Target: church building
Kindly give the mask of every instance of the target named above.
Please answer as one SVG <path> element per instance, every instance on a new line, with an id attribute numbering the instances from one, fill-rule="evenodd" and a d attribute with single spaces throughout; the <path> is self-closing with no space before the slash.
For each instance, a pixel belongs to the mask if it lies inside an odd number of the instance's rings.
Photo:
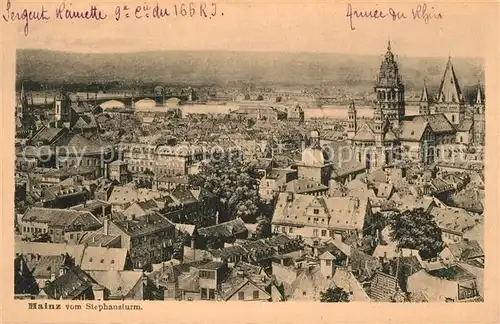
<path id="1" fill-rule="evenodd" d="M 449 144 L 453 145 L 457 144 L 470 145 L 474 139 L 481 140 L 484 136 L 474 135 L 476 130 L 484 134 L 484 111 L 484 104 L 479 87 L 474 118 L 466 118 L 466 103 L 460 88 L 451 59 L 449 57 L 435 103 L 432 101 L 425 84 L 422 91 L 419 104 L 420 115 L 412 116 L 406 116 L 405 95 L 405 87 L 394 55 L 389 41 L 374 88 L 375 95 L 373 121 L 358 120 L 354 101 L 350 105 L 348 111 L 347 134 L 351 147 L 354 151 L 356 160 L 361 163 L 367 168 L 378 168 L 400 160 L 429 164 L 444 156 L 444 152 L 450 148 Z M 478 125 L 473 124 L 477 119 Z"/>

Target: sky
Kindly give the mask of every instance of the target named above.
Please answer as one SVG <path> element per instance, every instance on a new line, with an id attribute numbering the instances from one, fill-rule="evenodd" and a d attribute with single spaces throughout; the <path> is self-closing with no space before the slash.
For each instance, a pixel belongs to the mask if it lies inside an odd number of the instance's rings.
<path id="1" fill-rule="evenodd" d="M 127 19 L 115 21 L 113 13 L 117 3 L 133 8 L 145 2 L 130 0 L 121 3 L 114 1 L 101 3 L 98 7 L 108 13 L 108 19 L 101 21 L 58 21 L 53 17 L 45 22 L 30 21 L 28 37 L 23 36 L 23 22 L 3 24 L 11 28 L 11 35 L 15 35 L 16 48 L 37 48 L 64 51 L 87 52 L 128 52 L 158 50 L 217 50 L 250 51 L 319 52 L 365 54 L 382 54 L 389 38 L 399 55 L 445 57 L 449 55 L 467 57 L 483 57 L 488 45 L 488 33 L 498 14 L 498 5 L 492 2 L 462 3 L 436 3 L 428 5 L 428 12 L 441 13 L 444 19 L 428 21 L 414 20 L 411 11 L 418 3 L 394 2 L 387 3 L 366 1 L 351 3 L 351 9 L 362 11 L 378 9 L 387 12 L 391 7 L 409 17 L 395 22 L 390 19 L 369 19 L 353 18 L 353 24 L 356 30 L 351 30 L 349 19 L 346 15 L 349 3 L 342 1 L 324 1 L 310 0 L 301 3 L 297 1 L 264 0 L 217 2 L 218 15 L 212 19 L 179 17 L 160 20 L 150 19 Z M 41 5 L 34 0 L 24 3 L 12 0 L 12 10 L 35 9 Z M 86 0 L 73 3 L 74 8 L 85 9 L 93 3 Z M 44 5 L 54 17 L 57 0 Z M 160 6 L 173 8 L 174 1 L 161 1 Z"/>

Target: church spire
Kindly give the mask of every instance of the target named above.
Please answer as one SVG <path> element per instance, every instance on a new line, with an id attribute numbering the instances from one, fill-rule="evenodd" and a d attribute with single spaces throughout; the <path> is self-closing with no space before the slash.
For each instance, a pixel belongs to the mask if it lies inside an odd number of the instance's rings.
<path id="1" fill-rule="evenodd" d="M 388 42 L 387 51 L 390 52 L 391 50 L 391 44 L 390 39 L 389 37 Z"/>
<path id="2" fill-rule="evenodd" d="M 426 82 L 424 79 L 424 83 L 420 99 L 420 102 L 428 102 L 429 100 L 428 91 L 426 86 Z"/>
<path id="3" fill-rule="evenodd" d="M 483 104 L 483 100 L 481 88 L 480 82 L 478 81 L 477 89 L 476 102 L 475 100 L 476 105 L 481 105 Z"/>
<path id="4" fill-rule="evenodd" d="M 440 88 L 438 95 L 438 101 L 444 103 L 463 103 L 463 98 L 462 94 L 451 59 L 451 56 L 449 56 L 445 71 L 442 78 Z"/>

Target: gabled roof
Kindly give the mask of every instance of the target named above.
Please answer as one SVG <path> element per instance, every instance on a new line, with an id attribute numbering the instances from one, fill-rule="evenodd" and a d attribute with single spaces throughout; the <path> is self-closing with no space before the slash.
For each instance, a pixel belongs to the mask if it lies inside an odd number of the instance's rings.
<path id="1" fill-rule="evenodd" d="M 473 121 L 471 120 L 464 120 L 457 126 L 456 127 L 456 131 L 459 132 L 467 132 L 471 131 L 471 129 L 473 125 Z"/>
<path id="2" fill-rule="evenodd" d="M 214 236 L 216 237 L 220 236 L 225 237 L 231 237 L 234 235 L 240 234 L 247 231 L 244 221 L 240 218 L 236 218 L 236 219 L 226 222 L 211 226 L 197 229 L 200 236 Z"/>
<path id="3" fill-rule="evenodd" d="M 88 246 L 85 250 L 82 260 L 80 265 L 82 270 L 124 270 L 127 258 L 127 249 L 123 248 L 107 248 L 92 246 Z"/>
<path id="4" fill-rule="evenodd" d="M 174 229 L 175 227 L 173 223 L 163 216 L 157 213 L 152 213 L 132 220 L 110 221 L 126 234 L 132 237 L 140 236 L 156 232 L 165 231 L 171 228 Z"/>
<path id="5" fill-rule="evenodd" d="M 420 122 L 427 121 L 433 132 L 438 134 L 445 133 L 454 133 L 455 131 L 454 127 L 449 121 L 444 114 L 432 114 L 428 115 L 423 115 L 409 116 L 405 117 L 405 120 L 411 120 Z"/>
<path id="6" fill-rule="evenodd" d="M 127 296 L 133 289 L 142 279 L 142 271 L 123 271 L 109 270 L 106 269 L 102 270 L 92 270 L 86 271 L 90 277 L 91 277 L 100 285 L 108 289 L 111 296 L 121 297 L 122 296 Z"/>
<path id="7" fill-rule="evenodd" d="M 65 209 L 57 209 L 33 207 L 26 211 L 22 218 L 22 222 L 33 222 L 46 223 L 50 226 L 60 226 L 67 229 L 78 228 L 82 230 L 86 229 L 89 230 L 98 228 L 102 225 L 96 217 L 87 211 L 81 211 Z"/>
<path id="8" fill-rule="evenodd" d="M 451 57 L 449 57 L 444 74 L 443 75 L 440 86 L 438 96 L 438 102 L 445 103 L 463 103 L 464 99 L 457 79 L 453 65 L 451 61 Z"/>
<path id="9" fill-rule="evenodd" d="M 358 141 L 375 141 L 375 136 L 373 130 L 369 127 L 367 123 L 363 123 L 359 130 L 358 130 L 353 138 L 353 140 Z"/>
<path id="10" fill-rule="evenodd" d="M 84 292 L 88 289 L 91 289 L 96 282 L 85 272 L 78 267 L 71 267 L 65 274 L 57 278 L 52 282 L 48 283 L 43 289 L 46 294 L 52 299 L 64 299 L 68 300 L 74 299 L 78 297 Z"/>
<path id="11" fill-rule="evenodd" d="M 411 120 L 402 120 L 399 131 L 399 136 L 398 136 L 400 140 L 409 141 L 420 141 L 429 125 L 428 125 L 427 121 L 415 120 L 409 121 Z"/>

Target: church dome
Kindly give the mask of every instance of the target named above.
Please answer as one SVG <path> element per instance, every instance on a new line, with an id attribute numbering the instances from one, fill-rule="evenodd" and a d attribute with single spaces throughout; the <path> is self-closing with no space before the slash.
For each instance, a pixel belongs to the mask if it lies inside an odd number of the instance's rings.
<path id="1" fill-rule="evenodd" d="M 329 159 L 328 155 L 327 154 L 323 149 L 319 148 L 315 148 L 309 147 L 311 148 L 306 148 L 302 153 L 302 163 L 307 166 L 315 166 L 324 165 Z"/>

